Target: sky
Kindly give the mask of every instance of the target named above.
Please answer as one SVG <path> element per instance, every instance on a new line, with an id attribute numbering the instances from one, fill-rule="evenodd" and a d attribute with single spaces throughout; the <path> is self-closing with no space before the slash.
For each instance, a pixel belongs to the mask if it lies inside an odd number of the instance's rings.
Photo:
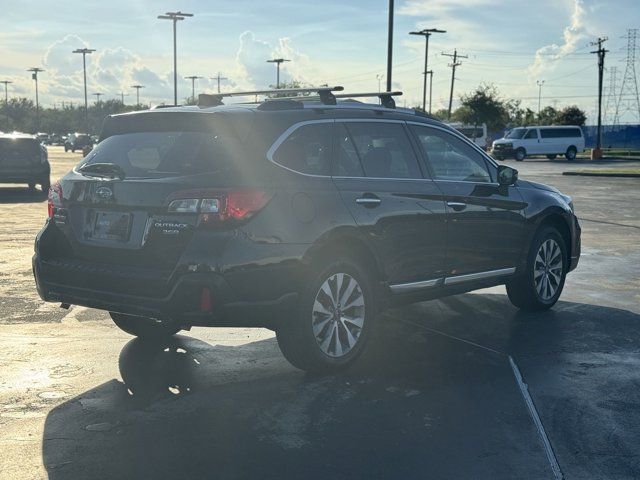
<path id="1" fill-rule="evenodd" d="M 96 52 L 87 56 L 87 79 L 90 102 L 95 102 L 94 92 L 103 93 L 102 100 L 119 97 L 124 91 L 126 103 L 135 103 L 135 91 L 130 85 L 141 84 L 140 101 L 148 104 L 173 103 L 173 67 L 171 22 L 157 19 L 158 14 L 178 10 L 195 14 L 178 24 L 178 100 L 191 96 L 191 81 L 183 78 L 192 75 L 205 77 L 196 81 L 196 93 L 215 92 L 218 72 L 228 79 L 221 82 L 222 91 L 264 88 L 275 83 L 275 66 L 265 61 L 279 56 L 292 60 L 282 65 L 281 80 L 295 79 L 307 84 L 343 85 L 346 92 L 377 91 L 379 79 L 384 89 L 386 69 L 388 0 L 270 0 L 225 0 L 128 0 L 90 1 L 0 0 L 0 80 L 10 80 L 9 95 L 34 98 L 34 83 L 26 69 L 36 66 L 46 70 L 39 77 L 40 102 L 46 106 L 83 102 L 82 55 L 70 53 L 76 48 L 95 48 Z M 597 62 L 590 43 L 600 36 L 608 36 L 605 79 L 605 95 L 609 88 L 612 67 L 616 67 L 619 88 L 626 66 L 626 29 L 640 27 L 640 4 L 635 0 L 395 0 L 393 89 L 403 90 L 400 105 L 413 106 L 421 104 L 425 39 L 407 34 L 412 30 L 437 27 L 448 32 L 430 37 L 429 69 L 433 69 L 433 110 L 447 106 L 451 79 L 450 58 L 441 54 L 455 51 L 466 56 L 455 74 L 454 109 L 460 98 L 483 82 L 496 84 L 503 98 L 522 99 L 522 105 L 537 111 L 539 90 L 536 81 L 544 80 L 541 105 L 560 107 L 575 104 L 586 110 L 590 123 L 594 123 L 597 103 Z M 623 115 L 622 122 L 640 122 L 639 114 L 629 111 Z M 609 100 L 610 113 L 615 102 Z"/>

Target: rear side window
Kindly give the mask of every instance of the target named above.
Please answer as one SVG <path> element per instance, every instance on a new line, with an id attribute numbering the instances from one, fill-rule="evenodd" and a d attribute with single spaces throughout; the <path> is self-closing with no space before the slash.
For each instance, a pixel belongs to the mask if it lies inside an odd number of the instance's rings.
<path id="1" fill-rule="evenodd" d="M 364 177 L 364 174 L 358 153 L 352 140 L 349 132 L 343 123 L 336 123 L 334 129 L 334 161 L 332 174 L 335 176 L 356 177 Z"/>
<path id="2" fill-rule="evenodd" d="M 301 173 L 315 175 L 329 175 L 331 162 L 331 123 L 315 123 L 302 126 L 293 131 L 281 144 L 274 153 L 273 160 L 280 165 Z"/>
<path id="3" fill-rule="evenodd" d="M 423 178 L 418 163 L 403 125 L 395 123 L 373 122 L 348 122 L 344 124 L 357 154 L 363 169 L 367 177 L 382 178 Z"/>
<path id="4" fill-rule="evenodd" d="M 582 133 L 580 128 L 546 128 L 541 130 L 541 138 L 578 138 L 582 137 Z"/>

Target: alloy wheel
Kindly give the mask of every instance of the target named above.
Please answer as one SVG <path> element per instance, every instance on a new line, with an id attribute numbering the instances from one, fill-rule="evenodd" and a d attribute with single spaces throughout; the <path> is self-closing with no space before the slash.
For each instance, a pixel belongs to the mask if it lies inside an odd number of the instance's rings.
<path id="1" fill-rule="evenodd" d="M 541 245 L 536 255 L 534 266 L 534 280 L 538 296 L 544 301 L 549 301 L 554 297 L 560 286 L 562 278 L 563 268 L 563 257 L 561 248 L 554 239 L 547 239 Z"/>
<path id="2" fill-rule="evenodd" d="M 312 312 L 312 325 L 315 338 L 322 352 L 327 355 L 334 358 L 346 356 L 355 346 L 359 340 L 363 330 L 365 318 L 365 301 L 363 291 L 355 278 L 345 273 L 335 273 L 325 280 L 316 294 Z"/>

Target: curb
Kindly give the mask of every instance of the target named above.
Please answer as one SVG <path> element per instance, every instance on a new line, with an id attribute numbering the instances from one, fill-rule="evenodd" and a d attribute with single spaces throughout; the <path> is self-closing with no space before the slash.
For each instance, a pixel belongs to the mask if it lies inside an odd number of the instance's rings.
<path id="1" fill-rule="evenodd" d="M 601 173 L 593 172 L 566 171 L 567 172 L 562 172 L 562 175 L 569 176 L 580 176 L 603 177 L 607 177 L 630 178 L 640 178 L 640 173 L 626 173 L 622 172 L 616 173 L 609 173 L 605 172 Z"/>

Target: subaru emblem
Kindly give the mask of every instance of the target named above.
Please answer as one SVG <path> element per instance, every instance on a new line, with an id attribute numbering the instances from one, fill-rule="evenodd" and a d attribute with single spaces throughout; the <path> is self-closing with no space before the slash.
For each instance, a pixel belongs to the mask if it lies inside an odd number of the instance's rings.
<path id="1" fill-rule="evenodd" d="M 98 199 L 105 200 L 109 200 L 113 195 L 113 193 L 111 189 L 105 186 L 103 186 L 96 189 L 95 194 Z"/>

